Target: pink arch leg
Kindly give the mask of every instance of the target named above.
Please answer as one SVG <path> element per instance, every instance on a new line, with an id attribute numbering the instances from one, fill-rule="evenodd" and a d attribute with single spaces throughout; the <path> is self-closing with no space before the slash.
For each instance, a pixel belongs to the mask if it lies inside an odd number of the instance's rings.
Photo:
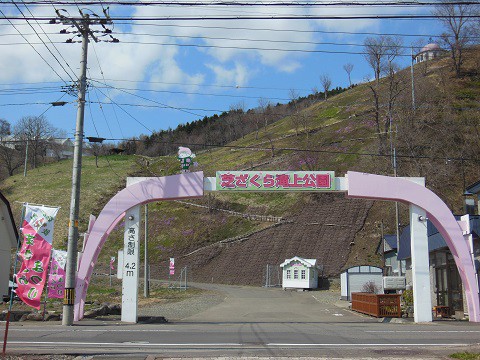
<path id="1" fill-rule="evenodd" d="M 479 285 L 475 276 L 475 266 L 470 255 L 468 246 L 463 236 L 461 228 L 447 206 L 436 194 L 424 187 L 405 179 L 348 171 L 348 190 L 347 197 L 386 200 L 392 200 L 415 205 L 425 210 L 429 219 L 438 230 L 445 240 L 453 256 L 459 271 L 464 286 L 470 322 L 480 322 L 480 312 Z"/>
<path id="2" fill-rule="evenodd" d="M 123 217 L 126 211 L 132 207 L 154 201 L 194 198 L 203 196 L 203 172 L 198 172 L 155 178 L 150 178 L 139 183 L 129 186 L 118 193 L 108 202 L 101 212 L 94 224 L 90 232 L 87 245 L 79 262 L 79 268 L 77 274 L 75 291 L 74 320 L 77 321 L 83 318 L 83 311 L 88 285 L 96 262 L 103 246 L 110 233 L 115 226 Z"/>

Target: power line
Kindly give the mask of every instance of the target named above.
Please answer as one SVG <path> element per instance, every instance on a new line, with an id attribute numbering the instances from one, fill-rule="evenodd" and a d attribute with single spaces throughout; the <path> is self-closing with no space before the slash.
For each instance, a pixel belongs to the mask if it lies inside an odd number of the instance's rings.
<path id="1" fill-rule="evenodd" d="M 211 93 L 194 92 L 188 91 L 181 91 L 163 90 L 147 89 L 137 88 L 133 88 L 115 87 L 115 89 L 120 90 L 133 90 L 143 92 L 152 92 L 157 93 L 176 94 L 189 95 L 210 96 L 232 98 L 254 99 L 258 99 L 258 96 L 238 95 L 229 94 Z M 290 101 L 290 99 L 286 98 L 272 97 L 268 97 L 268 100 L 283 101 Z M 106 86 L 101 88 L 107 88 Z M 106 79 L 105 82 L 106 84 Z"/>
<path id="2" fill-rule="evenodd" d="M 103 85 L 108 87 L 125 93 L 132 96 L 137 97 L 143 100 L 149 101 L 161 106 L 161 107 L 168 108 L 173 110 L 177 110 L 183 112 L 193 115 L 197 116 L 201 116 L 201 115 L 188 111 L 190 110 L 185 110 L 182 108 L 176 107 L 161 103 L 155 100 L 149 99 L 134 93 L 114 87 L 104 83 Z"/>
<path id="3" fill-rule="evenodd" d="M 193 83 L 183 83 L 175 82 L 155 81 L 136 80 L 118 79 L 114 79 L 108 78 L 102 79 L 90 78 L 90 80 L 95 81 L 101 83 L 100 79 L 104 81 L 104 83 L 109 82 L 119 82 L 134 83 L 157 84 L 172 85 L 202 87 L 224 88 L 239 89 L 246 89 L 269 90 L 274 90 L 287 91 L 291 89 L 291 88 L 260 87 L 250 86 L 228 85 L 207 84 Z M 46 84 L 54 84 L 57 82 L 46 82 L 20 83 L 0 83 L 0 86 L 25 85 Z M 294 90 L 300 90 L 309 91 L 312 89 L 303 89 L 299 88 Z M 0 89 L 0 91 L 7 90 L 9 89 Z"/>
<path id="4" fill-rule="evenodd" d="M 103 69 L 102 69 L 96 50 L 94 46 L 92 46 L 100 71 L 100 72 L 103 78 L 104 76 Z M 111 132 L 110 126 L 104 112 L 103 107 L 101 104 L 99 104 L 100 109 L 103 115 L 105 122 L 110 133 L 112 136 L 112 130 Z M 97 90 L 96 92 L 95 90 L 96 97 L 97 95 L 97 100 L 100 102 L 100 101 Z M 118 117 L 117 120 L 117 121 L 120 131 L 121 129 L 121 127 L 118 121 Z M 123 138 L 123 134 L 122 132 L 122 136 Z"/>
<path id="5" fill-rule="evenodd" d="M 233 1 L 229 2 L 219 1 L 202 2 L 168 1 L 78 1 L 74 2 L 77 6 L 82 5 L 102 5 L 125 6 L 152 6 L 189 7 L 296 7 L 300 8 L 309 7 L 334 7 L 339 6 L 343 7 L 362 6 L 396 6 L 409 7 L 436 6 L 442 3 L 438 1 L 384 1 L 380 2 L 372 1 L 302 1 L 287 2 L 285 1 L 275 2 L 263 2 Z M 457 5 L 478 5 L 479 1 L 453 1 L 448 4 Z M 52 1 L 47 4 L 62 6 L 67 5 L 71 5 L 71 1 Z M 47 5 L 45 2 L 36 0 L 27 1 L 24 2 L 32 5 Z"/>
<path id="6" fill-rule="evenodd" d="M 32 48 L 41 58 L 51 69 L 62 81 L 63 82 L 68 86 L 67 82 L 61 77 L 58 73 L 51 65 L 38 51 L 29 41 L 17 28 L 7 17 L 4 12 L 0 9 L 0 12 L 4 17 L 11 25 L 22 37 Z"/>
<path id="7" fill-rule="evenodd" d="M 171 24 L 140 24 L 138 23 L 134 26 L 153 27 L 169 27 L 194 29 L 229 30 L 242 30 L 260 32 L 271 32 L 280 33 L 284 32 L 289 33 L 331 34 L 350 35 L 362 35 L 385 36 L 415 37 L 436 38 L 440 38 L 444 35 L 432 34 L 416 34 L 380 32 L 356 32 L 340 31 L 318 30 L 285 29 L 262 28 L 246 27 L 234 27 L 212 26 L 191 25 Z M 468 39 L 476 39 L 480 38 L 479 36 L 469 36 Z M 0 36 L 6 36 L 17 35 L 15 34 L 11 34 L 3 33 L 5 34 L 0 34 Z M 134 35 L 134 33 L 124 32 L 123 33 L 115 32 L 117 34 L 130 34 Z M 117 22 L 119 25 L 124 24 L 132 25 L 129 23 L 121 22 Z M 27 24 L 17 24 L 17 26 L 27 26 Z M 58 33 L 48 33 L 50 36 Z M 28 36 L 33 34 L 24 34 Z M 0 26 L 8 24 L 0 24 Z M 452 35 L 448 37 L 454 37 Z"/>
<path id="8" fill-rule="evenodd" d="M 208 15 L 202 16 L 125 16 L 110 17 L 112 21 L 141 21 L 145 22 L 168 21 L 227 21 L 250 20 L 382 20 L 407 20 L 412 19 L 437 20 L 441 17 L 434 15 L 425 15 L 411 14 L 399 15 L 389 14 L 385 15 L 373 14 L 367 15 L 351 15 L 347 16 L 343 15 L 269 15 L 247 16 L 212 16 Z M 8 16 L 4 15 L 5 20 L 29 20 L 50 21 L 51 18 L 43 16 L 22 18 L 17 16 Z M 461 16 L 451 16 L 448 18 L 479 19 L 480 15 L 463 15 Z M 79 21 L 82 19 L 73 17 L 72 19 Z"/>
<path id="9" fill-rule="evenodd" d="M 163 141 L 154 139 L 148 141 L 156 143 L 171 145 L 176 145 L 206 147 L 227 148 L 244 150 L 267 151 L 272 151 L 271 147 L 246 146 L 234 145 L 226 145 L 205 143 L 183 142 L 177 142 Z M 366 156 L 382 158 L 390 158 L 391 154 L 366 153 L 358 152 L 342 151 L 298 148 L 292 147 L 275 147 L 275 151 L 291 151 L 315 153 L 323 153 L 339 155 L 351 155 Z M 402 155 L 396 154 L 397 158 L 416 159 L 421 159 L 449 161 L 470 161 L 479 162 L 480 159 L 460 157 L 444 157 L 421 155 Z M 143 142 L 146 140 L 138 139 L 125 139 L 113 138 L 114 139 L 104 139 L 110 141 Z M 332 143 L 327 145 L 333 145 Z"/>
<path id="10" fill-rule="evenodd" d="M 343 54 L 358 55 L 366 55 L 366 52 L 358 51 L 322 50 L 293 49 L 283 48 L 252 47 L 230 46 L 200 44 L 171 43 L 146 42 L 134 41 L 122 41 L 123 44 L 151 45 L 158 46 L 173 46 L 178 47 L 209 48 L 226 49 L 243 50 L 266 51 L 288 52 L 309 53 Z M 26 45 L 21 43 L 4 43 L 0 45 L 1 46 Z M 410 57 L 410 55 L 404 54 L 399 54 L 398 57 Z M 35 44 L 41 44 L 39 43 L 32 43 Z"/>
<path id="11" fill-rule="evenodd" d="M 150 129 L 135 117 L 132 115 L 127 111 L 120 105 L 104 93 L 99 89 L 94 86 L 100 93 L 104 96 L 112 103 L 125 113 L 131 118 L 147 130 L 151 133 L 154 133 L 154 131 Z"/>
<path id="12" fill-rule="evenodd" d="M 245 89 L 268 90 L 273 90 L 288 91 L 292 88 L 285 88 L 263 87 L 248 86 L 230 85 L 203 84 L 189 83 L 168 82 L 160 81 L 146 81 L 142 80 L 136 81 L 137 80 L 117 79 L 112 79 L 108 78 L 104 81 L 115 82 L 138 83 L 154 84 L 175 85 L 185 86 L 204 87 L 224 88 L 239 89 Z M 297 90 L 309 91 L 312 89 L 304 89 L 298 88 Z M 92 82 L 93 81 L 98 79 L 91 78 Z"/>
<path id="13" fill-rule="evenodd" d="M 175 38 L 184 39 L 207 40 L 237 41 L 260 42 L 268 43 L 289 44 L 314 45 L 324 45 L 345 46 L 364 47 L 364 44 L 350 43 L 328 42 L 304 41 L 285 40 L 267 39 L 256 39 L 240 37 L 239 38 L 227 37 L 196 36 L 177 35 L 167 34 L 157 34 L 141 33 L 125 32 L 120 34 L 140 36 L 155 37 L 160 37 Z M 398 48 L 410 49 L 411 46 L 396 45 L 391 47 Z"/>
<path id="14" fill-rule="evenodd" d="M 24 102 L 22 103 L 4 103 L 0 104 L 1 107 L 10 106 L 20 106 L 39 105 L 52 105 L 52 102 Z M 74 103 L 76 102 L 66 102 L 66 104 Z"/>
<path id="15" fill-rule="evenodd" d="M 50 103 L 50 106 L 37 117 L 39 117 L 43 116 L 43 115 L 53 107 L 54 107 L 53 103 Z M 60 101 L 66 94 L 65 92 L 60 98 L 56 100 L 56 102 L 60 102 Z"/>
<path id="16" fill-rule="evenodd" d="M 176 110 L 186 112 L 200 117 L 203 115 L 198 114 L 194 114 L 189 111 L 193 111 L 214 112 L 216 112 L 220 113 L 225 111 L 224 110 L 218 109 L 192 108 L 188 108 L 182 107 L 183 108 L 168 106 L 169 105 L 147 104 L 143 104 L 125 103 L 121 103 L 117 102 L 116 105 L 123 106 L 137 107 L 148 108 L 156 108 Z M 98 104 L 107 104 L 109 103 L 103 102 L 97 102 L 93 101 L 89 103 Z M 154 102 L 154 100 L 145 98 L 145 100 L 151 101 Z"/>
<path id="17" fill-rule="evenodd" d="M 43 40 L 33 26 L 27 20 L 27 22 L 30 26 L 37 36 L 45 46 L 50 53 L 57 62 L 65 72 L 70 79 L 71 79 L 72 83 L 75 83 L 75 80 L 58 59 Z M 61 53 L 57 48 L 43 28 L 38 21 L 35 20 L 37 24 L 57 52 L 70 70 L 74 73 L 73 69 L 70 66 Z M 12 2 L 16 7 L 21 14 L 25 17 L 25 16 L 21 10 L 16 3 L 12 0 Z M 25 8 L 27 9 L 31 16 L 35 16 L 33 14 L 27 6 L 28 5 L 24 4 Z"/>
<path id="18" fill-rule="evenodd" d="M 118 31 L 116 32 L 111 32 L 119 35 L 128 35 L 152 37 L 161 37 L 185 39 L 206 40 L 220 40 L 237 41 L 260 42 L 287 44 L 317 45 L 351 46 L 360 47 L 364 47 L 364 44 L 339 42 L 328 42 L 306 41 L 285 40 L 249 38 L 241 37 L 237 38 L 231 37 L 196 36 L 192 36 L 171 34 L 161 34 L 129 32 L 128 31 L 122 32 Z M 391 46 L 391 47 L 398 48 L 410 49 L 412 46 L 400 45 Z M 426 35 L 404 35 L 396 34 L 396 36 L 413 36 L 417 37 L 422 36 L 428 36 Z M 476 36 L 470 36 L 467 38 L 471 40 L 475 39 L 479 39 L 480 37 Z M 12 36 L 17 34 L 0 34 L 0 36 L 5 36 L 7 35 Z M 327 33 L 337 33 L 346 34 L 346 32 L 324 32 Z M 364 33 L 367 34 L 381 35 L 377 33 Z M 357 35 L 358 33 L 347 33 Z M 436 37 L 441 37 L 441 35 L 437 35 Z M 276 31 L 272 29 L 271 31 Z"/>

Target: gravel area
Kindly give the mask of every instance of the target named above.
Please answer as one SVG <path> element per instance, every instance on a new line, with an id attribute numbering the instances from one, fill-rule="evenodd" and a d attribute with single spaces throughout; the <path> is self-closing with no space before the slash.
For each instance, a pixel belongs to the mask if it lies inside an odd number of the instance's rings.
<path id="1" fill-rule="evenodd" d="M 335 305 L 341 307 L 348 307 L 350 303 L 348 301 L 340 300 L 340 290 L 320 290 L 318 291 L 312 291 L 308 293 L 313 297 L 313 298 L 322 303 Z"/>

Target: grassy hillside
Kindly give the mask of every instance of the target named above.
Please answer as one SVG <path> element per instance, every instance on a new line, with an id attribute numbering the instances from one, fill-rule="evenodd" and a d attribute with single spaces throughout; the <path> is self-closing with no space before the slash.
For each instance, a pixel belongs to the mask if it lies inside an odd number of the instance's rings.
<path id="1" fill-rule="evenodd" d="M 54 246 L 61 248 L 65 247 L 68 235 L 68 223 L 71 198 L 72 160 L 65 160 L 27 171 L 27 178 L 20 174 L 16 175 L 4 180 L 0 186 L 0 190 L 10 202 L 17 222 L 20 221 L 22 202 L 60 207 L 55 225 Z M 81 194 L 80 203 L 80 232 L 85 231 L 88 224 L 88 215 L 92 213 L 97 214 L 112 194 L 125 186 L 126 176 L 138 172 L 138 166 L 135 157 L 114 155 L 100 158 L 96 168 L 94 157 L 83 157 L 82 162 Z"/>
<path id="2" fill-rule="evenodd" d="M 380 238 L 380 222 L 384 221 L 386 232 L 393 232 L 394 216 L 393 204 L 388 203 L 344 200 L 343 195 L 278 193 L 262 194 L 230 194 L 210 193 L 202 199 L 188 202 L 165 202 L 149 204 L 149 248 L 152 273 L 159 278 L 167 275 L 166 261 L 170 256 L 179 259 L 179 265 L 193 268 L 193 279 L 206 281 L 214 278 L 221 282 L 260 284 L 265 264 L 277 265 L 286 258 L 295 255 L 319 259 L 325 267 L 327 276 L 337 274 L 342 267 L 359 264 L 378 264 L 380 260 L 374 253 Z M 392 116 L 392 142 L 397 147 L 399 176 L 425 176 L 429 187 L 440 195 L 456 214 L 462 211 L 462 194 L 465 186 L 478 180 L 480 169 L 477 153 L 480 149 L 478 101 L 480 97 L 477 54 L 472 52 L 466 64 L 466 75 L 459 79 L 454 77 L 447 58 L 424 65 L 420 64 L 415 67 L 416 98 L 417 108 L 414 113 L 411 108 L 409 68 L 396 74 L 400 89 L 393 111 L 386 113 L 387 79 L 382 79 L 380 118 L 384 124 Z M 393 175 L 390 151 L 379 155 L 379 136 L 374 117 L 372 92 L 368 84 L 362 84 L 269 125 L 221 148 L 194 148 L 199 166 L 196 170 L 203 170 L 206 176 L 215 176 L 216 170 L 335 170 L 338 177 L 350 170 Z M 177 173 L 179 166 L 175 156 L 148 158 L 133 156 L 111 156 L 101 159 L 97 169 L 93 158 L 84 158 L 82 181 L 81 216 L 81 231 L 85 230 L 90 212 L 97 215 L 108 199 L 124 186 L 126 176 L 162 176 Z M 17 201 L 61 206 L 55 234 L 55 246 L 64 248 L 70 199 L 71 175 L 71 161 L 64 161 L 30 171 L 26 179 L 19 175 L 9 178 L 0 185 L 0 189 L 11 202 L 18 217 L 20 205 Z M 120 226 L 112 235 L 101 255 L 99 269 L 106 269 L 108 256 L 113 256 L 122 245 L 122 230 Z M 276 223 L 254 216 L 259 215 L 281 217 L 282 221 Z M 401 206 L 401 223 L 407 224 L 407 207 Z"/>

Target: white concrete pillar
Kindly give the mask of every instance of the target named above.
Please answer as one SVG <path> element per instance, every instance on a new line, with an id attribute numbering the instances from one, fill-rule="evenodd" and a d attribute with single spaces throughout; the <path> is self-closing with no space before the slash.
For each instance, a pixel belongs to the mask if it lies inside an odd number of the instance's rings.
<path id="1" fill-rule="evenodd" d="M 125 322 L 136 323 L 138 319 L 137 311 L 138 307 L 138 296 L 139 268 L 140 263 L 139 248 L 139 232 L 140 210 L 140 206 L 135 206 L 127 211 L 125 215 L 124 247 L 123 254 L 123 268 L 122 272 L 123 276 L 122 287 L 122 304 L 121 321 Z"/>
<path id="2" fill-rule="evenodd" d="M 409 205 L 410 214 L 411 238 L 411 251 L 412 267 L 413 289 L 414 311 L 414 322 L 432 322 L 432 308 L 429 271 L 429 262 L 428 239 L 426 211 L 419 207 L 411 204 Z"/>

